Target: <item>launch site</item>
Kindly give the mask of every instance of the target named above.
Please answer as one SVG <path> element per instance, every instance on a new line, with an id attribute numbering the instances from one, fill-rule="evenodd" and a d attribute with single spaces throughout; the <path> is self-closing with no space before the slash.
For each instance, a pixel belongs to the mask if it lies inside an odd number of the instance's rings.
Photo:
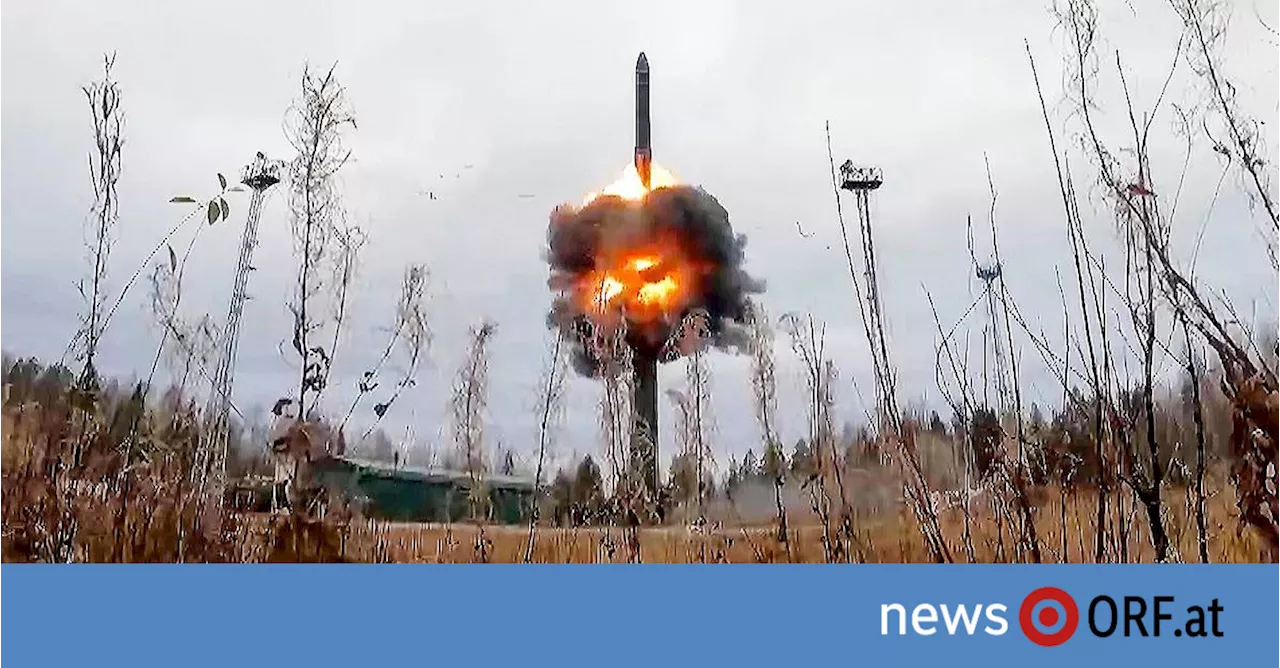
<path id="1" fill-rule="evenodd" d="M 0 288 L 4 563 L 1275 563 L 1280 557 L 1277 491 L 1280 207 L 1276 173 L 1280 22 L 1275 2 L 1200 0 L 806 3 L 767 8 L 747 3 L 481 3 L 385 7 L 231 0 L 197 13 L 184 3 L 46 1 L 4 7 Z"/>

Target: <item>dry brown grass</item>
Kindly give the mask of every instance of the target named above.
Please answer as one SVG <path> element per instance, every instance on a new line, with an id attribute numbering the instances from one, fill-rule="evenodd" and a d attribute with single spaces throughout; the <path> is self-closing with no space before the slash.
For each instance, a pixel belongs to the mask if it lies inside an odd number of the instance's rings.
<path id="1" fill-rule="evenodd" d="M 398 524 L 356 520 L 342 529 L 341 558 L 348 561 L 410 563 L 472 563 L 479 560 L 474 547 L 481 527 L 471 524 Z M 655 527 L 639 529 L 640 561 L 648 563 L 786 563 L 786 551 L 776 539 L 773 526 L 722 527 L 699 534 L 684 527 Z M 623 563 L 631 561 L 622 527 L 556 528 L 544 527 L 537 529 L 532 561 L 536 563 Z M 913 515 L 905 507 L 895 516 L 872 518 L 854 527 L 853 561 L 876 563 L 929 563 L 933 559 L 919 536 Z M 1084 498 L 1078 501 L 1067 496 L 1066 552 L 1061 549 L 1063 504 L 1053 497 L 1037 508 L 1046 562 L 1080 563 L 1092 560 L 1094 506 Z M 1210 527 L 1209 554 L 1212 562 L 1251 563 L 1259 560 L 1261 542 L 1251 531 L 1237 531 L 1238 513 L 1229 493 L 1215 495 L 1207 508 Z M 989 514 L 974 513 L 970 520 L 976 563 L 1009 562 L 1013 540 Z M 517 563 L 525 561 L 528 527 L 486 525 L 487 559 L 493 563 Z M 807 522 L 790 530 L 793 563 L 823 563 L 822 526 Z M 268 517 L 258 516 L 239 524 L 245 561 L 270 561 Z M 1181 558 L 1194 561 L 1197 549 L 1193 520 L 1183 506 L 1171 503 L 1167 526 Z M 1133 511 L 1124 527 L 1126 562 L 1152 562 L 1155 556 L 1143 516 Z M 963 514 L 955 508 L 942 516 L 944 534 L 957 555 L 962 554 Z"/>
<path id="2" fill-rule="evenodd" d="M 334 517 L 319 522 L 285 514 L 267 515 L 226 512 L 210 500 L 201 501 L 185 475 L 189 469 L 181 455 L 155 457 L 127 478 L 89 462 L 74 466 L 48 435 L 7 411 L 3 417 L 3 561 L 152 562 L 288 562 L 511 563 L 525 561 L 529 529 L 521 526 L 400 524 Z M 775 563 L 789 560 L 770 523 L 747 526 L 728 523 L 698 532 L 682 525 L 638 529 L 639 556 L 628 547 L 625 529 L 618 527 L 538 528 L 531 560 L 540 563 Z M 1035 515 L 1045 561 L 1076 563 L 1092 560 L 1096 496 L 1086 489 L 1064 494 L 1040 489 Z M 932 562 L 911 512 L 899 502 L 896 508 L 863 513 L 852 520 L 845 551 L 852 561 L 879 563 Z M 1252 531 L 1241 531 L 1232 487 L 1216 475 L 1207 507 L 1210 561 L 1234 563 L 1259 561 L 1261 542 Z M 970 502 L 969 524 L 975 562 L 1016 561 L 1010 522 L 981 498 Z M 1130 499 L 1110 519 L 1109 533 L 1122 543 L 1109 547 L 1109 560 L 1146 563 L 1155 560 L 1146 521 Z M 1166 525 L 1181 560 L 1196 560 L 1196 535 L 1184 489 L 1166 488 Z M 796 513 L 790 517 L 790 562 L 824 562 L 823 527 L 812 516 Z M 957 560 L 967 560 L 964 513 L 955 506 L 941 514 L 943 534 Z"/>

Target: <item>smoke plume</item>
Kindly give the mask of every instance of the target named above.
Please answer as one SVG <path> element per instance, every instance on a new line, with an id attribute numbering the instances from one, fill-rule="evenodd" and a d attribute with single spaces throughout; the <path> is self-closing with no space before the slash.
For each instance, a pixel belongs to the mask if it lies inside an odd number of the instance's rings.
<path id="1" fill-rule="evenodd" d="M 645 197 L 633 200 L 612 196 L 599 197 L 581 207 L 563 205 L 551 213 L 548 229 L 546 256 L 550 269 L 549 286 L 556 295 L 548 317 L 548 327 L 559 328 L 574 347 L 574 366 L 580 374 L 595 378 L 601 372 L 601 359 L 591 339 L 618 326 L 625 327 L 626 343 L 636 355 L 650 355 L 667 362 L 687 352 L 688 341 L 673 341 L 673 336 L 692 313 L 702 314 L 700 345 L 704 342 L 732 353 L 748 349 L 749 296 L 764 291 L 764 283 L 748 275 L 743 267 L 746 236 L 734 234 L 727 212 L 713 196 L 700 188 L 685 186 L 657 188 Z M 589 291 L 601 289 L 596 276 L 614 259 L 640 249 L 654 249 L 679 267 L 680 283 L 679 296 L 664 304 L 657 315 L 592 309 Z M 676 271 L 658 266 L 658 272 Z"/>

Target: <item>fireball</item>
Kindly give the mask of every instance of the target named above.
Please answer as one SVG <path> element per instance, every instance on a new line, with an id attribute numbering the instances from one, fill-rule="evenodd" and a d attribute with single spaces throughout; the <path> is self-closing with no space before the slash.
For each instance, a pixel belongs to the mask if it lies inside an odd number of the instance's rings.
<path id="1" fill-rule="evenodd" d="M 575 289 L 579 310 L 589 315 L 620 314 L 633 323 L 646 324 L 672 320 L 683 311 L 697 291 L 701 270 L 685 251 L 680 239 L 668 234 L 631 247 L 601 250 L 595 259 L 595 268 L 580 277 Z M 642 200 L 648 194 L 634 165 L 629 165 L 619 179 L 599 192 L 589 194 L 584 200 L 583 207 L 603 196 L 612 196 L 633 202 Z M 670 172 L 656 164 L 651 164 L 651 190 L 680 184 Z"/>
<path id="2" fill-rule="evenodd" d="M 634 164 L 629 164 L 619 179 L 607 186 L 601 191 L 588 194 L 583 201 L 582 206 L 586 206 L 596 199 L 602 196 L 614 196 L 633 201 L 642 199 L 648 194 L 649 190 L 679 185 L 679 181 L 668 171 L 656 163 L 651 163 L 650 184 L 650 189 L 646 190 L 638 172 Z"/>
<path id="3" fill-rule="evenodd" d="M 688 258 L 679 245 L 673 241 L 661 240 L 642 248 L 626 249 L 597 258 L 595 270 L 586 273 L 578 283 L 579 307 L 582 312 L 593 315 L 619 313 L 634 323 L 652 323 L 670 319 L 682 312 L 687 305 L 699 279 L 699 272 L 696 264 Z"/>

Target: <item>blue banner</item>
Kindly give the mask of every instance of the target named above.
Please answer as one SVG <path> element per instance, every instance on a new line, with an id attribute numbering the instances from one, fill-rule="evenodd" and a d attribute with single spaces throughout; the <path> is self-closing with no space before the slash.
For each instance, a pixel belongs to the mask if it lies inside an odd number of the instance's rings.
<path id="1" fill-rule="evenodd" d="M 1 646 L 9 666 L 337 666 L 406 665 L 634 666 L 977 665 L 1125 665 L 1212 666 L 1277 664 L 1279 572 L 1274 565 L 947 565 L 759 566 L 241 565 L 56 566 L 5 565 L 3 595 L 9 641 Z"/>

